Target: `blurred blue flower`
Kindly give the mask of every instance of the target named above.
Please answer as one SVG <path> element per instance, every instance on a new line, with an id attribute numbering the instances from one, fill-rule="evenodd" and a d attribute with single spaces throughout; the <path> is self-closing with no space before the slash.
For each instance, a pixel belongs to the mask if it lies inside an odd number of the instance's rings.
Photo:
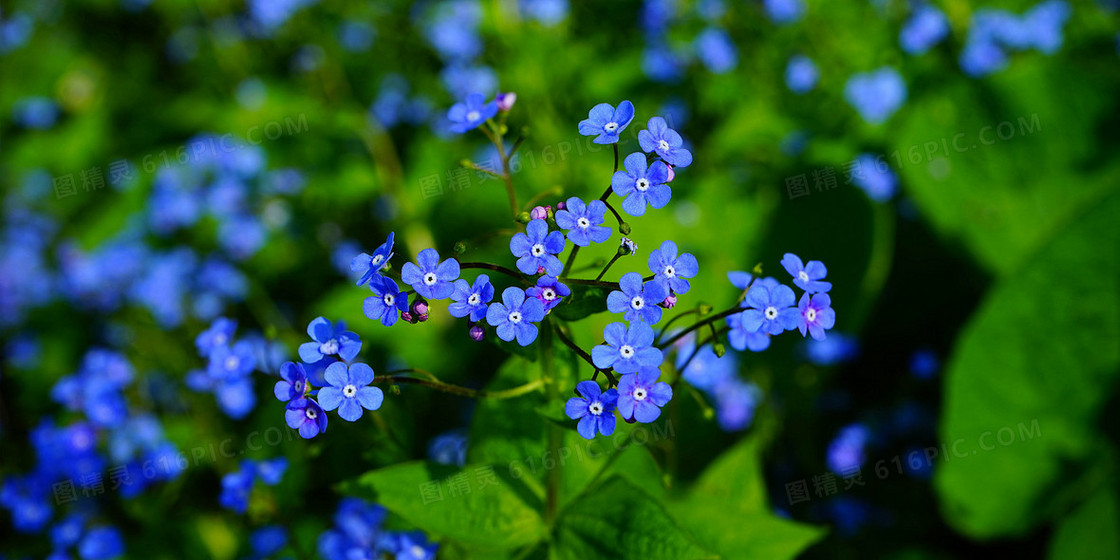
<path id="1" fill-rule="evenodd" d="M 885 202 L 891 199 L 897 190 L 897 177 L 884 162 L 879 161 L 873 154 L 863 153 L 856 158 L 856 168 L 859 172 L 853 171 L 852 180 L 857 186 L 865 191 L 872 200 L 879 202 Z"/>
<path id="2" fill-rule="evenodd" d="M 899 41 L 904 51 L 912 55 L 921 55 L 940 42 L 949 34 L 949 22 L 943 12 L 930 4 L 922 3 L 916 6 L 900 32 Z"/>
<path id="3" fill-rule="evenodd" d="M 642 68 L 645 75 L 652 81 L 666 83 L 678 82 L 683 76 L 688 63 L 688 57 L 685 53 L 675 50 L 666 43 L 658 41 L 648 44 L 643 52 Z"/>
<path id="4" fill-rule="evenodd" d="M 915 378 L 922 379 L 932 379 L 938 372 L 940 368 L 940 362 L 936 353 L 931 349 L 925 347 L 914 352 L 910 358 L 909 363 L 909 368 L 910 372 Z"/>
<path id="5" fill-rule="evenodd" d="M 339 43 L 343 48 L 352 53 L 360 53 L 368 51 L 371 48 L 376 37 L 376 31 L 374 27 L 366 22 L 349 20 L 344 22 L 339 26 L 338 33 L 338 37 Z"/>
<path id="6" fill-rule="evenodd" d="M 269 525 L 258 529 L 252 532 L 249 537 L 250 545 L 256 558 L 263 558 L 271 556 L 277 553 L 287 545 L 288 539 L 287 531 L 283 526 L 277 525 Z"/>
<path id="7" fill-rule="evenodd" d="M 454 98 L 462 99 L 474 93 L 481 92 L 485 93 L 496 92 L 498 85 L 498 80 L 494 71 L 486 66 L 470 66 L 456 63 L 445 67 L 440 74 L 442 83 L 446 89 Z M 412 122 L 416 122 L 414 116 Z"/>
<path id="8" fill-rule="evenodd" d="M 563 22 L 568 16 L 570 8 L 568 0 L 519 0 L 521 12 L 526 19 L 537 21 L 543 25 L 551 27 Z"/>
<path id="9" fill-rule="evenodd" d="M 865 450 L 870 438 L 870 430 L 862 424 L 854 423 L 842 428 L 828 446 L 826 461 L 829 469 L 834 473 L 840 475 L 854 471 L 863 465 L 866 460 Z"/>
<path id="10" fill-rule="evenodd" d="M 52 127 L 56 122 L 60 112 L 57 104 L 51 99 L 39 96 L 27 97 L 17 101 L 13 107 L 13 120 L 22 127 L 34 129 L 46 129 Z"/>
<path id="11" fill-rule="evenodd" d="M 23 46 L 28 40 L 32 34 L 34 21 L 29 15 L 21 12 L 16 12 L 8 16 L 0 19 L 0 54 L 5 54 Z"/>
<path id="12" fill-rule="evenodd" d="M 894 69 L 887 66 L 871 72 L 856 74 L 849 78 L 844 91 L 845 98 L 861 115 L 866 122 L 873 124 L 881 124 L 894 114 L 907 98 L 907 87 L 901 75 Z"/>
<path id="13" fill-rule="evenodd" d="M 250 19 L 259 29 L 262 35 L 269 36 L 282 26 L 299 10 L 309 5 L 314 4 L 316 0 L 247 0 L 248 10 Z"/>
<path id="14" fill-rule="evenodd" d="M 84 560 L 110 560 L 121 556 L 125 551 L 124 541 L 119 531 L 115 527 L 102 526 L 90 528 L 84 536 L 78 546 L 78 554 Z"/>
<path id="15" fill-rule="evenodd" d="M 803 55 L 795 55 L 789 59 L 785 73 L 785 78 L 788 88 L 795 93 L 802 94 L 811 90 L 816 86 L 819 76 L 819 72 L 817 67 L 813 61 L 808 57 Z"/>
<path id="16" fill-rule="evenodd" d="M 440 464 L 461 467 L 465 464 L 468 440 L 465 430 L 455 429 L 436 436 L 428 444 L 428 458 L 434 462 Z"/>
<path id="17" fill-rule="evenodd" d="M 724 74 L 734 69 L 738 62 L 738 53 L 735 45 L 725 30 L 715 27 L 708 27 L 695 37 L 693 45 L 700 62 L 710 71 L 717 74 Z"/>
<path id="18" fill-rule="evenodd" d="M 477 29 L 482 17 L 482 8 L 476 0 L 450 0 L 439 4 L 425 26 L 425 35 L 427 39 L 440 56 L 449 61 L 470 60 L 481 54 L 483 46 Z"/>
<path id="19" fill-rule="evenodd" d="M 858 340 L 853 336 L 843 333 L 834 332 L 825 340 L 808 340 L 801 349 L 800 354 L 811 363 L 824 367 L 846 363 L 859 355 L 859 347 Z"/>
<path id="20" fill-rule="evenodd" d="M 783 24 L 795 22 L 803 16 L 805 9 L 804 4 L 802 0 L 763 0 L 764 7 L 767 15 L 774 23 Z"/>

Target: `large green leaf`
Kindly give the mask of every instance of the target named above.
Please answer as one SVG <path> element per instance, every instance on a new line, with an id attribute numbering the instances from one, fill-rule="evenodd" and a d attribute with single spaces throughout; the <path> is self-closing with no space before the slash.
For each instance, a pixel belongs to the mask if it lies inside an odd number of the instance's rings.
<path id="1" fill-rule="evenodd" d="M 686 560 L 718 557 L 696 545 L 674 522 L 659 503 L 638 487 L 619 477 L 613 477 L 564 510 L 557 522 L 553 557 L 568 560 L 585 560 L 589 558 L 604 558 L 644 560 Z"/>
<path id="2" fill-rule="evenodd" d="M 1092 424 L 1115 384 L 1120 357 L 1120 195 L 1112 195 L 1094 206 L 1030 260 L 1020 272 L 1002 281 L 988 296 L 958 340 L 946 377 L 946 401 L 940 433 L 949 460 L 939 466 L 936 482 L 946 519 L 968 535 L 981 538 L 1024 533 L 1069 499 L 1063 489 L 1075 483 L 1099 437 Z"/>
<path id="3" fill-rule="evenodd" d="M 552 311 L 559 318 L 566 321 L 575 321 L 596 313 L 607 311 L 606 299 L 609 292 L 606 288 L 595 286 L 586 286 L 575 284 L 570 286 L 572 293 Z"/>
<path id="4" fill-rule="evenodd" d="M 533 544 L 545 536 L 545 527 L 538 513 L 540 504 L 526 487 L 507 473 L 503 466 L 477 465 L 459 468 L 423 462 L 408 462 L 369 472 L 347 485 L 347 492 L 375 501 L 412 524 L 429 533 L 470 545 L 497 550 L 504 550 Z"/>
<path id="5" fill-rule="evenodd" d="M 1110 486 L 1098 490 L 1080 507 L 1060 523 L 1051 541 L 1048 556 L 1049 560 L 1077 560 L 1089 558 L 1101 560 L 1120 560 L 1120 535 L 1116 532 L 1120 524 L 1120 504 L 1115 487 Z"/>

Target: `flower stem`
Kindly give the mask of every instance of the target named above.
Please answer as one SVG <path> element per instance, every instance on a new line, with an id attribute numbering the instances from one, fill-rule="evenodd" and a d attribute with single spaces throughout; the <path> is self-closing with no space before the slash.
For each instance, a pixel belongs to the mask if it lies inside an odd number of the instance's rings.
<path id="1" fill-rule="evenodd" d="M 564 334 L 563 330 L 559 326 L 555 326 L 555 330 L 559 339 L 579 356 L 596 370 L 596 374 L 600 369 L 594 363 L 591 356 L 587 352 L 583 350 Z"/>
<path id="2" fill-rule="evenodd" d="M 389 383 L 393 384 L 400 383 L 417 384 L 452 394 L 472 398 L 479 398 L 506 399 L 520 396 L 536 390 L 544 384 L 542 380 L 535 381 L 516 387 L 500 391 L 489 391 L 477 390 L 438 381 L 432 374 L 416 369 L 401 370 L 425 375 L 435 380 L 421 379 L 398 375 L 386 375 L 374 377 L 373 383 Z"/>
<path id="3" fill-rule="evenodd" d="M 669 327 L 678 320 L 693 314 L 699 313 L 699 308 L 693 308 L 693 309 L 680 313 L 667 321 L 663 326 L 654 344 L 657 345 L 657 341 L 669 331 Z"/>
<path id="4" fill-rule="evenodd" d="M 493 128 L 489 130 L 485 127 L 478 127 L 495 146 L 497 150 L 502 163 L 503 172 L 500 176 L 504 181 L 510 204 L 511 215 L 514 220 L 518 216 L 519 210 L 510 172 L 510 157 L 512 157 L 512 150 L 509 156 L 506 153 L 499 126 L 488 120 L 488 124 Z"/>
<path id="5" fill-rule="evenodd" d="M 616 261 L 620 258 L 621 254 L 616 252 L 616 253 L 612 258 L 600 272 L 595 279 L 597 281 L 601 280 L 601 279 Z"/>
<path id="6" fill-rule="evenodd" d="M 696 330 L 721 319 L 743 310 L 735 303 L 731 308 L 698 322 L 673 336 L 668 340 L 659 344 L 658 347 L 663 349 L 671 345 L 679 339 Z"/>
<path id="7" fill-rule="evenodd" d="M 573 248 L 568 257 L 564 266 L 563 271 L 570 271 L 573 265 L 580 248 L 581 247 L 577 245 L 573 245 Z"/>
<path id="8" fill-rule="evenodd" d="M 603 201 L 608 209 L 609 209 L 616 219 L 620 227 L 624 222 L 617 210 L 603 197 Z"/>
<path id="9" fill-rule="evenodd" d="M 471 268 L 492 270 L 504 274 L 520 281 L 525 284 L 532 284 L 523 274 L 505 267 L 488 263 L 476 262 L 465 262 L 460 264 L 460 269 L 467 269 Z"/>

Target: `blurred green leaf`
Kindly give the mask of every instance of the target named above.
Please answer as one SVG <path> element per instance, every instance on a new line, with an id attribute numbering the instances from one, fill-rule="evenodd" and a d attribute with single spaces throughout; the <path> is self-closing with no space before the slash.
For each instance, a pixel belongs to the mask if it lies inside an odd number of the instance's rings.
<path id="1" fill-rule="evenodd" d="M 1116 532 L 1120 524 L 1120 505 L 1115 487 L 1110 485 L 1097 491 L 1075 511 L 1060 523 L 1051 541 L 1047 558 L 1051 560 L 1078 560 L 1088 558 L 1103 560 L 1120 560 L 1120 535 Z"/>
<path id="2" fill-rule="evenodd" d="M 1024 533 L 1052 512 L 1063 496 L 1062 489 L 1075 483 L 1099 437 L 1092 425 L 1115 383 L 1120 359 L 1120 252 L 1120 195 L 1113 195 L 1096 204 L 1034 257 L 1022 271 L 999 282 L 959 338 L 946 377 L 946 398 L 940 436 L 952 455 L 938 471 L 936 482 L 946 519 L 960 530 L 978 539 Z"/>

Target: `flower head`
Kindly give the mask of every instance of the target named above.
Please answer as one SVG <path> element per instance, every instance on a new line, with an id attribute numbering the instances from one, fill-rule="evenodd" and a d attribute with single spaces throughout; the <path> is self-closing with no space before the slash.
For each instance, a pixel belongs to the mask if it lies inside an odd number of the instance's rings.
<path id="1" fill-rule="evenodd" d="M 251 373 L 256 366 L 256 357 L 251 342 L 246 340 L 240 340 L 232 346 L 221 346 L 213 349 L 209 356 L 208 373 L 213 380 L 241 378 Z"/>
<path id="2" fill-rule="evenodd" d="M 698 264 L 696 258 L 691 253 L 678 254 L 677 244 L 670 240 L 665 240 L 659 248 L 651 251 L 648 261 L 648 265 L 651 271 L 655 273 L 655 281 L 664 286 L 666 290 L 676 294 L 681 294 L 689 291 L 690 285 L 686 279 L 695 276 L 698 272 Z"/>
<path id="3" fill-rule="evenodd" d="M 655 152 L 666 163 L 675 167 L 688 167 L 692 162 L 692 153 L 683 147 L 683 139 L 677 132 L 669 128 L 665 120 L 660 117 L 653 117 L 648 122 L 647 130 L 640 131 L 638 137 L 639 144 L 643 151 L 648 153 Z"/>
<path id="4" fill-rule="evenodd" d="M 352 259 L 350 266 L 351 271 L 361 274 L 356 283 L 359 286 L 367 282 L 376 274 L 386 267 L 393 255 L 392 251 L 394 243 L 394 232 L 390 232 L 386 242 L 381 245 L 371 254 L 362 253 Z"/>
<path id="5" fill-rule="evenodd" d="M 449 121 L 451 121 L 450 130 L 456 133 L 464 133 L 479 126 L 496 115 L 499 109 L 498 104 L 494 101 L 487 103 L 484 96 L 479 93 L 472 93 L 467 96 L 465 100 L 452 106 L 447 115 Z"/>
<path id="6" fill-rule="evenodd" d="M 898 71 L 888 67 L 883 67 L 875 71 L 853 75 L 846 84 L 844 92 L 845 98 L 860 114 L 866 122 L 877 125 L 883 123 L 900 108 L 907 96 L 907 86 Z"/>
<path id="7" fill-rule="evenodd" d="M 634 117 L 635 112 L 633 104 L 629 100 L 624 100 L 619 104 L 617 109 L 606 103 L 598 104 L 590 110 L 588 119 L 581 121 L 578 126 L 579 134 L 586 136 L 597 136 L 592 142 L 599 144 L 613 144 L 618 142 L 620 133 L 628 126 Z"/>
<path id="8" fill-rule="evenodd" d="M 463 279 L 456 280 L 451 298 L 454 303 L 450 304 L 448 310 L 453 317 L 460 318 L 469 316 L 469 321 L 481 321 L 486 315 L 488 304 L 492 301 L 494 294 L 494 289 L 487 275 L 483 274 L 476 278 L 473 285 L 469 284 Z"/>
<path id="9" fill-rule="evenodd" d="M 304 396 L 307 385 L 307 374 L 302 364 L 297 362 L 285 362 L 281 367 L 280 373 L 282 380 L 277 382 L 274 387 L 274 394 L 279 401 L 287 402 Z"/>
<path id="10" fill-rule="evenodd" d="M 562 300 L 562 298 L 571 294 L 571 290 L 554 276 L 541 276 L 537 281 L 536 285 L 525 290 L 527 296 L 539 299 L 544 306 L 546 313 L 558 305 Z"/>
<path id="11" fill-rule="evenodd" d="M 613 388 L 603 393 L 595 381 L 583 381 L 577 384 L 577 391 L 582 397 L 574 397 L 568 400 L 565 406 L 565 412 L 571 419 L 578 419 L 577 432 L 586 439 L 593 439 L 597 433 L 601 433 L 605 436 L 610 436 L 615 431 L 616 421 L 613 412 L 619 400 L 618 392 Z"/>
<path id="12" fill-rule="evenodd" d="M 772 289 L 763 285 L 756 284 L 752 286 L 746 298 L 746 302 L 750 308 L 741 314 L 743 327 L 748 333 L 761 332 L 776 335 L 796 327 L 799 313 L 793 306 L 796 300 L 793 291 L 787 286 L 779 284 Z"/>
<path id="13" fill-rule="evenodd" d="M 642 216 L 646 210 L 646 204 L 655 209 L 663 208 L 671 198 L 671 189 L 666 183 L 668 179 L 668 168 L 664 162 L 656 161 L 647 167 L 645 154 L 635 152 L 624 159 L 624 169 L 614 173 L 611 182 L 613 192 L 624 199 L 622 204 L 624 211 L 633 216 Z"/>
<path id="14" fill-rule="evenodd" d="M 344 322 L 339 321 L 333 327 L 329 321 L 322 317 L 318 317 L 308 325 L 307 332 L 314 342 L 302 343 L 299 348 L 300 360 L 309 363 L 317 362 L 327 356 L 336 355 L 345 361 L 352 360 L 360 351 L 362 344 L 357 335 L 347 330 Z"/>
<path id="15" fill-rule="evenodd" d="M 219 317 L 214 320 L 208 329 L 199 334 L 196 338 L 195 343 L 200 356 L 208 357 L 212 351 L 216 348 L 230 344 L 237 327 L 237 321 L 223 317 Z"/>
<path id="16" fill-rule="evenodd" d="M 668 293 L 664 285 L 654 281 L 643 284 L 643 277 L 638 272 L 629 272 L 622 276 L 619 283 L 621 289 L 609 293 L 607 299 L 607 307 L 610 312 L 617 313 L 624 313 L 624 319 L 632 323 L 641 322 L 651 325 L 657 323 L 662 315 L 662 308 L 657 305 L 664 301 Z"/>
<path id="17" fill-rule="evenodd" d="M 603 225 L 607 208 L 604 202 L 596 199 L 589 204 L 585 204 L 581 199 L 573 197 L 568 199 L 564 209 L 556 212 L 555 217 L 556 223 L 559 228 L 568 230 L 567 239 L 575 245 L 582 247 L 589 246 L 591 242 L 600 243 L 605 242 L 611 235 L 611 229 Z"/>
<path id="18" fill-rule="evenodd" d="M 492 303 L 487 310 L 486 319 L 490 325 L 496 327 L 496 332 L 499 338 L 508 342 L 516 339 L 521 346 L 526 346 L 530 344 L 538 337 L 538 327 L 532 323 L 542 320 L 545 315 L 544 307 L 540 300 L 533 298 L 526 299 L 525 291 L 515 287 L 510 287 L 505 289 L 502 295 L 502 302 Z"/>
<path id="19" fill-rule="evenodd" d="M 321 432 L 325 432 L 327 425 L 327 417 L 324 411 L 314 400 L 305 397 L 290 401 L 285 412 L 285 419 L 289 427 L 297 430 L 302 438 L 309 439 Z"/>
<path id="20" fill-rule="evenodd" d="M 454 290 L 452 282 L 459 278 L 460 270 L 458 260 L 451 258 L 439 263 L 439 253 L 434 249 L 430 248 L 422 251 L 418 254 L 416 263 L 405 263 L 401 270 L 402 281 L 408 284 L 419 294 L 428 299 L 447 299 Z"/>
<path id="21" fill-rule="evenodd" d="M 642 367 L 659 367 L 664 357 L 661 350 L 653 346 L 654 332 L 650 326 L 642 322 L 635 322 L 628 329 L 624 323 L 611 323 L 604 328 L 604 338 L 607 344 L 595 346 L 592 350 L 592 360 L 595 366 L 602 369 L 611 368 L 620 374 L 635 373 Z"/>
<path id="22" fill-rule="evenodd" d="M 559 276 L 563 269 L 563 265 L 555 255 L 563 251 L 565 243 L 564 235 L 558 231 L 550 233 L 547 222 L 541 219 L 533 219 L 527 224 L 526 233 L 517 233 L 511 238 L 510 249 L 513 255 L 518 257 L 517 268 L 523 273 L 529 275 L 537 274 L 542 268 L 548 276 Z"/>
<path id="23" fill-rule="evenodd" d="M 833 285 L 829 282 L 823 281 L 827 274 L 827 269 L 821 261 L 810 261 L 806 266 L 797 254 L 787 253 L 783 257 L 781 264 L 792 277 L 795 285 L 808 293 L 828 292 Z"/>
<path id="24" fill-rule="evenodd" d="M 656 368 L 640 368 L 637 373 L 624 375 L 619 381 L 618 386 L 619 397 L 618 402 L 618 411 L 624 420 L 635 420 L 642 423 L 649 423 L 654 421 L 659 417 L 661 408 L 672 399 L 672 389 L 667 383 L 658 381 L 661 372 Z"/>
<path id="25" fill-rule="evenodd" d="M 738 313 L 727 317 L 726 322 L 730 329 L 728 336 L 729 342 L 733 348 L 740 351 L 749 350 L 755 352 L 760 352 L 765 350 L 769 347 L 771 335 L 767 332 L 759 331 L 750 332 L 746 328 L 743 321 L 743 313 Z"/>
<path id="26" fill-rule="evenodd" d="M 498 108 L 502 111 L 507 111 L 511 110 L 516 101 L 517 97 L 516 93 L 512 92 L 507 92 L 505 93 L 499 93 L 495 100 Z"/>
<path id="27" fill-rule="evenodd" d="M 408 305 L 407 294 L 399 290 L 395 281 L 389 278 L 377 276 L 369 282 L 369 288 L 374 295 L 366 298 L 363 303 L 364 314 L 371 320 L 379 320 L 385 326 L 393 326 L 402 312 L 407 311 Z"/>
<path id="28" fill-rule="evenodd" d="M 825 340 L 825 331 L 832 328 L 835 324 L 835 312 L 830 306 L 831 302 L 830 297 L 827 293 L 819 293 L 811 296 L 807 291 L 801 298 L 798 304 L 799 316 L 797 326 L 804 337 L 807 330 L 815 340 Z"/>
<path id="29" fill-rule="evenodd" d="M 328 365 L 325 374 L 325 379 L 331 385 L 320 389 L 318 396 L 319 403 L 324 410 L 333 410 L 337 408 L 340 417 L 351 422 L 358 420 L 363 414 L 363 408 L 371 411 L 379 409 L 383 401 L 383 393 L 381 389 L 371 386 L 374 376 L 373 369 L 363 363 L 355 363 L 348 366 L 340 361 Z"/>

